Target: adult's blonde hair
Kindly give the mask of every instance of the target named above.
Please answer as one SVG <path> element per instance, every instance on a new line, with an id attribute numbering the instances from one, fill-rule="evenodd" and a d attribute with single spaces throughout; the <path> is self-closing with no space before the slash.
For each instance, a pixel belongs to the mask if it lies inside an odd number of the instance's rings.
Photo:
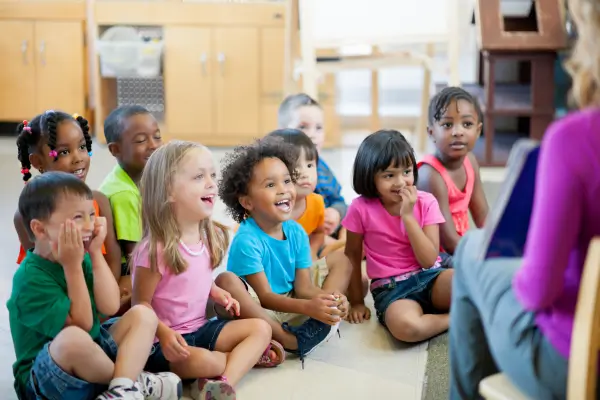
<path id="1" fill-rule="evenodd" d="M 178 274 L 186 270 L 187 264 L 180 252 L 179 246 L 181 235 L 175 216 L 173 205 L 168 199 L 172 193 L 174 180 L 181 163 L 188 154 L 194 150 L 205 149 L 202 145 L 196 143 L 184 141 L 172 141 L 158 148 L 149 159 L 144 169 L 140 182 L 140 191 L 142 199 L 142 210 L 143 238 L 137 246 L 147 245 L 151 270 L 156 271 L 158 263 L 157 255 L 159 246 L 162 246 L 162 260 L 165 264 L 174 274 Z M 198 225 L 202 239 L 209 252 L 213 268 L 215 268 L 222 262 L 229 243 L 227 228 L 223 225 L 214 221 L 209 216 Z"/>
<path id="2" fill-rule="evenodd" d="M 572 99 L 580 108 L 600 105 L 600 48 L 597 41 L 600 37 L 600 2 L 597 0 L 569 0 L 568 4 L 570 12 L 576 25 L 578 37 L 571 56 L 565 65 L 573 80 L 571 93 Z"/>

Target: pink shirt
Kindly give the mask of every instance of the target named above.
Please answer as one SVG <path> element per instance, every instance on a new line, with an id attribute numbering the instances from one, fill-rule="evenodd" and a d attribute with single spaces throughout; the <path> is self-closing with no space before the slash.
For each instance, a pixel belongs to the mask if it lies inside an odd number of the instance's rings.
<path id="1" fill-rule="evenodd" d="M 363 236 L 363 242 L 367 260 L 367 273 L 370 279 L 385 278 L 399 275 L 421 269 L 411 245 L 401 217 L 391 216 L 378 199 L 365 198 L 361 196 L 353 200 L 344 219 L 341 224 L 349 231 Z M 426 192 L 418 191 L 416 203 L 414 207 L 414 216 L 421 227 L 445 222 L 437 201 L 433 195 Z"/>
<path id="2" fill-rule="evenodd" d="M 162 261 L 162 251 L 158 255 L 158 270 L 162 277 L 156 288 L 151 304 L 160 321 L 179 333 L 184 334 L 194 332 L 206 323 L 206 307 L 213 281 L 211 259 L 204 244 L 200 243 L 194 246 L 187 246 L 180 244 L 179 248 L 182 256 L 188 264 L 188 268 L 182 273 L 178 275 L 173 274 Z M 134 256 L 134 269 L 139 267 L 150 268 L 148 247 L 145 243 Z M 135 286 L 135 278 L 132 282 Z M 135 273 L 131 276 L 135 277 Z"/>

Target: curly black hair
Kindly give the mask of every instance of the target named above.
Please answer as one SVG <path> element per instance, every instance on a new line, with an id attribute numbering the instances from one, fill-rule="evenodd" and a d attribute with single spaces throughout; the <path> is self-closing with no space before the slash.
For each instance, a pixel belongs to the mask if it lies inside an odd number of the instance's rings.
<path id="1" fill-rule="evenodd" d="M 246 211 L 239 202 L 239 198 L 248 194 L 250 182 L 253 176 L 255 166 L 265 159 L 270 158 L 278 158 L 285 164 L 290 173 L 292 181 L 295 183 L 297 178 L 296 165 L 299 155 L 299 149 L 292 145 L 284 141 L 280 138 L 267 136 L 254 142 L 253 144 L 240 146 L 236 147 L 233 151 L 227 154 L 222 162 L 221 174 L 221 178 L 219 182 L 219 196 L 226 205 L 228 214 L 237 222 L 241 223 L 244 219 L 246 215 Z"/>
<path id="2" fill-rule="evenodd" d="M 457 100 L 464 100 L 472 104 L 477 114 L 478 122 L 483 122 L 483 116 L 481 108 L 477 99 L 472 95 L 470 93 L 459 87 L 450 86 L 443 89 L 433 97 L 430 101 L 428 109 L 428 122 L 430 126 L 435 122 L 440 121 L 443 115 L 452 101 Z"/>
<path id="3" fill-rule="evenodd" d="M 31 164 L 28 156 L 38 150 L 44 139 L 52 152 L 56 147 L 57 129 L 58 125 L 64 121 L 74 121 L 78 123 L 84 135 L 87 150 L 91 155 L 92 149 L 92 140 L 89 131 L 89 126 L 88 122 L 84 117 L 76 115 L 70 115 L 64 112 L 50 110 L 36 116 L 30 121 L 24 121 L 18 125 L 17 130 L 18 136 L 16 141 L 18 152 L 18 159 L 21 164 L 23 177 L 23 181 L 27 182 L 31 177 Z"/>

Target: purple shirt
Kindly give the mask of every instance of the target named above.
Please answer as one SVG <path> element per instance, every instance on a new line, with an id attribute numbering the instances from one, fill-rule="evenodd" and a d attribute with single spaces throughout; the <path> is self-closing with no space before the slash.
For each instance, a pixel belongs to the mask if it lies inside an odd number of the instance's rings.
<path id="1" fill-rule="evenodd" d="M 535 312 L 537 325 L 548 340 L 565 358 L 569 356 L 574 317 L 583 266 L 590 241 L 595 236 L 600 235 L 600 109 L 588 109 L 568 116 L 552 124 L 548 129 L 542 142 L 538 164 L 533 212 L 521 269 L 516 273 L 513 283 L 516 296 L 526 310 Z"/>

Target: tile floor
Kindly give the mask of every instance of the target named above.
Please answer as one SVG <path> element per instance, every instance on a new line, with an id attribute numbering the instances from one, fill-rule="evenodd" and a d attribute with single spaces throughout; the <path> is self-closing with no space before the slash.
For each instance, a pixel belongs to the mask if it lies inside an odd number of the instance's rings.
<path id="1" fill-rule="evenodd" d="M 302 371 L 300 362 L 291 358 L 281 366 L 268 370 L 254 370 L 239 384 L 238 397 L 245 400 L 259 399 L 264 400 L 320 399 L 339 398 L 343 399 L 388 398 L 411 400 L 421 399 L 422 386 L 427 355 L 427 343 L 411 346 L 399 344 L 372 318 L 369 322 L 358 326 L 343 323 L 341 327 L 341 338 L 335 337 L 311 354 Z M 4 393 L 1 397 L 7 400 L 16 399 L 13 389 L 12 365 L 14 356 L 5 304 L 10 295 L 12 276 L 17 266 L 13 260 L 17 257 L 18 240 L 13 228 L 13 215 L 22 184 L 14 139 L 0 138 L 0 173 L 4 195 L 0 197 L 0 226 L 4 227 L 0 232 L 0 259 L 4 260 L 0 273 L 0 393 Z M 324 151 L 323 157 L 336 172 L 344 188 L 344 195 L 348 201 L 355 197 L 350 182 L 352 165 L 358 144 L 364 135 L 358 134 L 345 135 L 344 148 Z M 115 163 L 105 147 L 95 148 L 92 166 L 88 178 L 88 184 L 93 188 L 97 187 Z M 503 180 L 503 170 L 484 171 L 484 179 Z M 230 222 L 221 203 L 216 206 L 215 219 L 225 222 Z M 214 155 L 217 162 L 223 157 L 227 149 L 214 149 Z M 372 299 L 368 301 L 372 308 Z"/>

